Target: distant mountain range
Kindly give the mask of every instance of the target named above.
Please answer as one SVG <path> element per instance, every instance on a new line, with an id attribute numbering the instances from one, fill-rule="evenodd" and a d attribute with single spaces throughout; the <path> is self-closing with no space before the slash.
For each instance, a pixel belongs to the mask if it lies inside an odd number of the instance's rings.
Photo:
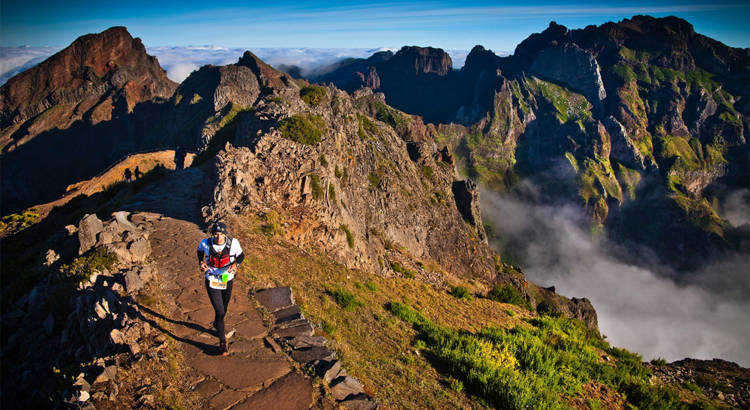
<path id="1" fill-rule="evenodd" d="M 733 194 L 750 186 L 748 179 L 749 50 L 733 48 L 699 34 L 684 19 L 637 16 L 631 19 L 573 31 L 552 22 L 548 29 L 521 42 L 511 57 L 500 57 L 478 45 L 471 51 L 462 70 L 454 70 L 451 58 L 440 48 L 403 47 L 398 53 L 379 52 L 366 59 L 347 59 L 306 74 L 291 66 L 284 82 L 305 74 L 310 81 L 330 83 L 351 93 L 362 87 L 384 94 L 386 104 L 430 122 L 430 139 L 451 149 L 462 173 L 499 192 L 513 192 L 523 177 L 541 185 L 545 201 L 570 201 L 588 210 L 594 231 L 605 232 L 622 243 L 645 245 L 676 266 L 686 269 L 723 254 L 748 250 L 748 228 L 734 226 L 718 214 Z M 91 176 L 126 153 L 159 146 L 182 146 L 199 150 L 207 148 L 225 119 L 252 105 L 256 94 L 271 92 L 273 73 L 259 75 L 266 83 L 250 84 L 237 67 L 270 68 L 248 53 L 236 65 L 200 68 L 177 87 L 142 46 L 121 27 L 83 37 L 47 61 L 10 79 L 0 90 L 0 142 L 3 148 L 2 213 L 8 213 L 60 195 L 66 186 Z M 377 120 L 389 121 L 383 112 L 373 112 Z"/>

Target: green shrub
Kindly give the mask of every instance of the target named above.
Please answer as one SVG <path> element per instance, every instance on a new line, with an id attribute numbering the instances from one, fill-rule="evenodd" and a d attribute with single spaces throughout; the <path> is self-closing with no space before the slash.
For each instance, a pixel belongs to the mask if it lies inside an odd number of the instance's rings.
<path id="1" fill-rule="evenodd" d="M 365 284 L 365 287 L 369 290 L 373 292 L 377 292 L 378 290 L 377 284 L 373 283 L 375 282 L 370 281 Z"/>
<path id="2" fill-rule="evenodd" d="M 334 174 L 336 178 L 342 178 L 342 174 L 338 166 L 336 164 Z"/>
<path id="3" fill-rule="evenodd" d="M 341 288 L 338 288 L 331 293 L 335 301 L 343 308 L 348 311 L 351 311 L 365 304 L 361 301 L 357 300 L 356 296 L 352 293 Z"/>
<path id="4" fill-rule="evenodd" d="M 453 296 L 459 299 L 466 299 L 470 301 L 474 299 L 473 298 L 471 294 L 467 288 L 465 286 L 459 285 L 460 286 L 453 287 L 450 293 Z"/>
<path id="5" fill-rule="evenodd" d="M 651 364 L 657 366 L 665 366 L 667 365 L 667 361 L 663 358 L 655 358 L 650 361 Z"/>
<path id="6" fill-rule="evenodd" d="M 349 230 L 347 226 L 348 225 L 343 224 L 341 225 L 340 225 L 339 229 L 345 232 L 349 248 L 353 248 L 354 246 L 354 238 L 352 234 Z"/>
<path id="7" fill-rule="evenodd" d="M 323 188 L 320 179 L 316 174 L 309 175 L 311 179 L 310 186 L 312 195 L 314 200 L 320 200 L 323 196 Z"/>
<path id="8" fill-rule="evenodd" d="M 428 180 L 432 180 L 433 174 L 433 168 L 429 166 L 424 166 L 423 169 L 423 173 L 424 177 Z"/>
<path id="9" fill-rule="evenodd" d="M 703 394 L 702 388 L 696 384 L 688 381 L 683 381 L 681 384 L 682 387 L 698 394 Z"/>
<path id="10" fill-rule="evenodd" d="M 333 184 L 331 183 L 329 186 L 328 195 L 330 200 L 335 201 L 336 201 L 336 194 L 335 189 Z"/>
<path id="11" fill-rule="evenodd" d="M 530 303 L 526 300 L 523 297 L 516 288 L 509 284 L 505 284 L 501 285 L 495 285 L 492 290 L 488 293 L 487 298 L 497 302 L 512 304 L 530 310 L 531 308 Z"/>
<path id="12" fill-rule="evenodd" d="M 264 224 L 261 227 L 261 231 L 268 236 L 280 235 L 284 235 L 285 233 L 283 226 L 283 217 L 273 210 L 270 210 L 263 215 Z"/>
<path id="13" fill-rule="evenodd" d="M 303 87 L 300 91 L 300 97 L 303 101 L 312 106 L 318 106 L 326 94 L 326 88 L 311 85 Z"/>
<path id="14" fill-rule="evenodd" d="M 462 392 L 464 388 L 463 384 L 460 380 L 453 378 L 449 378 L 449 383 L 450 389 L 456 392 Z"/>
<path id="15" fill-rule="evenodd" d="M 15 224 L 19 224 L 20 228 L 22 229 L 31 225 L 35 223 L 37 218 L 40 217 L 38 213 L 33 212 L 35 208 L 31 210 L 26 210 L 19 214 L 13 214 L 4 216 L 0 222 L 0 232 L 10 225 Z"/>
<path id="16" fill-rule="evenodd" d="M 411 279 L 415 278 L 415 276 L 414 272 L 409 269 L 404 267 L 397 262 L 392 262 L 391 265 L 391 269 L 392 269 L 396 272 L 401 274 L 406 278 Z"/>
<path id="17" fill-rule="evenodd" d="M 368 176 L 369 186 L 369 190 L 371 191 L 379 187 L 382 181 L 382 179 L 375 174 L 369 172 Z"/>
<path id="18" fill-rule="evenodd" d="M 71 279 L 79 283 L 89 279 L 94 272 L 101 272 L 106 269 L 109 270 L 113 268 L 114 264 L 118 262 L 118 258 L 116 254 L 110 253 L 107 249 L 102 247 L 97 249 L 86 256 L 82 256 L 74 260 L 71 264 L 62 266 L 60 270 L 63 277 Z"/>
<path id="19" fill-rule="evenodd" d="M 319 162 L 321 166 L 327 166 L 328 164 L 327 160 L 324 154 L 321 154 L 319 157 Z"/>
<path id="20" fill-rule="evenodd" d="M 315 145 L 319 143 L 326 129 L 325 123 L 321 116 L 307 115 L 296 115 L 279 121 L 279 129 L 283 137 L 302 144 L 309 145 Z"/>

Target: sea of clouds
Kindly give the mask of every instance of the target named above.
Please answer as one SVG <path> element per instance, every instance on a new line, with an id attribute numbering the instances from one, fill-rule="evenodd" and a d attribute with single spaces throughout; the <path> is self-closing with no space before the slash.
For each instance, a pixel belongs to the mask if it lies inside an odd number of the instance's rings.
<path id="1" fill-rule="evenodd" d="M 35 47 L 23 46 L 21 47 L 0 47 L 0 85 L 5 84 L 9 78 L 38 64 L 63 48 L 64 47 Z"/>
<path id="2" fill-rule="evenodd" d="M 204 46 L 169 46 L 147 47 L 147 52 L 157 58 L 162 68 L 166 70 L 169 78 L 180 83 L 194 71 L 205 65 L 224 65 L 236 63 L 247 49 L 273 67 L 296 65 L 302 69 L 303 75 L 346 58 L 368 58 L 377 52 L 389 50 L 395 52 L 399 49 L 383 47 L 375 49 L 342 48 L 230 48 L 214 45 Z M 63 48 L 61 47 L 28 47 L 0 47 L 0 85 L 5 84 L 9 78 L 41 62 Z M 468 52 L 463 50 L 448 50 L 453 62 L 454 68 L 458 69 L 463 66 Z"/>
<path id="3" fill-rule="evenodd" d="M 483 190 L 481 200 L 484 222 L 492 224 L 501 235 L 493 247 L 521 265 L 530 280 L 542 286 L 555 286 L 557 293 L 565 296 L 590 299 L 597 312 L 600 330 L 612 344 L 642 354 L 645 360 L 663 357 L 670 362 L 688 357 L 707 360 L 719 358 L 735 362 L 744 367 L 750 366 L 750 260 L 747 254 L 722 261 L 693 272 L 679 274 L 650 256 L 647 250 L 625 249 L 601 237 L 593 237 L 587 227 L 587 218 L 579 208 L 568 205 L 543 205 Z M 748 209 L 746 201 L 732 210 L 737 221 L 748 219 Z M 627 262 L 640 259 L 638 265 Z"/>

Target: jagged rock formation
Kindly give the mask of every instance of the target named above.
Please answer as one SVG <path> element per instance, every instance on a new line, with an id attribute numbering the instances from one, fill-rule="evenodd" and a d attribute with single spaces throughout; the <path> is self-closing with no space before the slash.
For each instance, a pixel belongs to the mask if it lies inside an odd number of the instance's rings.
<path id="1" fill-rule="evenodd" d="M 750 369 L 744 368 L 734 363 L 719 359 L 707 360 L 700 360 L 688 358 L 663 365 L 646 364 L 654 372 L 654 378 L 658 379 L 665 384 L 679 386 L 690 386 L 695 393 L 703 395 L 712 399 L 717 399 L 725 403 L 732 408 L 748 408 L 750 404 L 750 390 L 748 386 L 750 379 Z"/>
<path id="2" fill-rule="evenodd" d="M 287 230 L 292 239 L 301 244 L 323 247 L 336 259 L 350 266 L 391 275 L 390 262 L 397 262 L 409 267 L 415 267 L 417 260 L 395 260 L 396 254 L 385 256 L 389 248 L 405 249 L 418 260 L 435 260 L 456 273 L 486 277 L 494 275 L 492 252 L 483 243 L 485 234 L 480 218 L 473 224 L 466 224 L 457 208 L 452 186 L 457 177 L 453 166 L 434 159 L 437 148 L 433 142 L 404 141 L 392 126 L 362 115 L 355 105 L 383 104 L 369 92 L 357 93 L 354 98 L 332 87 L 326 87 L 326 94 L 318 106 L 310 106 L 300 99 L 298 87 L 277 90 L 284 100 L 262 99 L 256 104 L 253 114 L 242 124 L 235 143 L 239 148 L 229 147 L 217 158 L 215 171 L 205 185 L 209 202 L 206 219 L 268 207 L 286 213 Z M 278 129 L 280 121 L 300 115 L 319 116 L 325 123 L 325 132 L 319 145 L 304 145 L 283 137 Z M 410 121 L 407 116 L 390 109 L 390 116 L 399 116 L 399 121 Z M 346 241 L 349 234 L 353 239 L 351 245 Z"/>
<path id="3" fill-rule="evenodd" d="M 82 36 L 69 46 L 37 66 L 15 76 L 0 88 L 0 146 L 3 150 L 2 173 L 2 213 L 8 214 L 28 206 L 44 202 L 59 196 L 68 185 L 93 176 L 124 155 L 155 146 L 158 142 L 162 102 L 172 96 L 177 84 L 168 79 L 155 57 L 148 55 L 140 39 L 131 37 L 124 27 L 114 27 L 101 33 Z"/>
<path id="4" fill-rule="evenodd" d="M 173 145 L 182 145 L 192 150 L 203 150 L 210 146 L 212 140 L 218 144 L 214 137 L 224 129 L 230 130 L 226 138 L 234 138 L 233 133 L 244 112 L 250 111 L 261 94 L 267 94 L 272 91 L 274 86 L 282 86 L 291 82 L 292 78 L 286 74 L 273 69 L 247 50 L 236 64 L 224 66 L 205 66 L 194 72 L 179 86 L 170 102 L 167 124 L 163 138 L 166 143 Z"/>
<path id="5" fill-rule="evenodd" d="M 147 247 L 118 248 L 118 260 L 112 270 L 103 269 L 81 279 L 76 292 L 69 294 L 70 284 L 60 272 L 53 273 L 46 282 L 40 283 L 26 295 L 15 302 L 15 310 L 3 316 L 4 329 L 12 334 L 0 353 L 7 366 L 13 367 L 20 375 L 3 382 L 3 403 L 19 408 L 24 408 L 37 400 L 27 389 L 32 384 L 39 394 L 51 394 L 53 387 L 48 375 L 53 365 L 64 369 L 72 363 L 84 372 L 74 375 L 76 381 L 62 392 L 62 396 L 51 399 L 83 406 L 96 392 L 103 397 L 109 395 L 114 398 L 117 393 L 115 381 L 118 367 L 126 357 L 138 354 L 147 346 L 161 350 L 167 346 L 166 337 L 156 333 L 140 314 L 138 305 L 133 299 L 153 277 L 151 268 L 143 263 L 151 251 L 146 231 L 129 221 L 125 212 L 117 212 L 111 220 L 102 223 L 94 214 L 80 221 L 78 228 L 67 226 L 58 239 L 49 241 L 52 253 L 65 254 L 64 249 L 79 242 L 88 250 L 107 246 L 113 235 L 121 234 L 131 238 L 131 243 L 145 243 Z M 73 310 L 67 317 L 59 317 L 59 312 L 49 312 L 50 298 L 65 298 L 55 303 L 68 303 L 68 297 Z M 13 357 L 23 351 L 25 359 L 19 365 Z M 59 332 L 59 337 L 52 337 Z"/>
<path id="6" fill-rule="evenodd" d="M 422 116 L 428 123 L 442 121 L 454 113 L 458 109 L 465 98 L 465 92 L 461 86 L 462 81 L 459 75 L 453 70 L 451 57 L 441 49 L 406 46 L 390 58 L 379 53 L 356 65 L 352 64 L 356 71 L 346 65 L 319 79 L 320 81 L 329 82 L 351 93 L 363 86 L 375 91 L 383 92 L 389 105 L 410 114 Z"/>
<path id="7" fill-rule="evenodd" d="M 113 27 L 99 34 L 91 34 L 80 37 L 69 46 L 38 65 L 11 78 L 0 90 L 0 147 L 21 145 L 40 133 L 55 128 L 68 128 L 73 121 L 85 120 L 94 125 L 132 111 L 135 105 L 156 98 L 169 98 L 178 85 L 167 78 L 166 71 L 161 68 L 156 58 L 148 55 L 140 39 L 131 37 L 124 27 Z M 32 124 L 25 124 L 30 119 L 34 120 Z"/>
<path id="8" fill-rule="evenodd" d="M 560 46 L 545 49 L 537 55 L 530 67 L 531 72 L 552 81 L 567 84 L 573 89 L 579 91 L 600 112 L 603 108 L 603 103 L 606 97 L 606 93 L 601 77 L 600 68 L 593 54 L 579 47 L 573 43 L 567 43 Z"/>
<path id="9" fill-rule="evenodd" d="M 455 275 L 476 277 L 491 282 L 510 283 L 526 294 L 531 304 L 584 319 L 592 328 L 596 328 L 596 314 L 588 301 L 574 302 L 553 293 L 542 295 L 535 286 L 528 286 L 522 274 L 506 275 L 487 243 L 478 203 L 479 194 L 474 183 L 460 180 L 449 152 L 438 149 L 429 130 L 419 118 L 409 116 L 385 105 L 382 95 L 363 89 L 351 96 L 333 87 L 312 87 L 319 99 L 308 102 L 300 97 L 311 90 L 291 83 L 257 99 L 252 112 L 245 114 L 232 145 L 228 143 L 213 164 L 206 164 L 207 179 L 204 183 L 204 219 L 209 220 L 258 213 L 268 221 L 270 227 L 302 247 L 322 249 L 331 257 L 347 266 L 387 276 L 416 276 L 425 281 L 439 283 L 439 278 L 420 266 L 433 261 Z M 302 135 L 316 133 L 319 139 L 301 144 Z"/>
<path id="10" fill-rule="evenodd" d="M 744 234 L 723 222 L 706 198 L 721 204 L 727 192 L 748 186 L 747 132 L 750 109 L 750 50 L 731 48 L 694 32 L 692 25 L 678 18 L 638 17 L 574 31 L 552 22 L 548 29 L 521 42 L 512 56 L 502 58 L 478 45 L 470 52 L 460 76 L 443 68 L 438 50 L 405 48 L 388 61 L 370 65 L 370 72 L 362 72 L 360 85 L 384 92 L 387 103 L 412 114 L 424 114 L 427 121 L 441 123 L 434 128 L 442 141 L 447 141 L 460 166 L 481 184 L 502 192 L 512 191 L 522 176 L 534 180 L 549 201 L 567 200 L 584 206 L 596 230 L 605 230 L 618 241 L 639 243 L 655 250 L 658 255 L 683 269 L 736 250 Z M 454 106 L 429 95 L 451 96 Z M 407 95 L 416 96 L 421 105 L 407 101 Z M 653 226 L 645 236 L 642 232 L 645 225 Z"/>
<path id="11" fill-rule="evenodd" d="M 369 72 L 376 74 L 370 67 L 373 64 L 389 60 L 394 54 L 390 51 L 382 51 L 374 54 L 370 57 L 366 59 L 346 59 L 338 62 L 331 66 L 319 69 L 327 72 L 323 74 L 314 74 L 308 78 L 311 82 L 322 83 L 331 83 L 336 84 L 339 88 L 349 90 L 355 90 L 359 88 L 358 81 L 364 81 Z M 368 85 L 368 88 L 376 89 L 380 86 L 373 84 L 374 88 Z"/>

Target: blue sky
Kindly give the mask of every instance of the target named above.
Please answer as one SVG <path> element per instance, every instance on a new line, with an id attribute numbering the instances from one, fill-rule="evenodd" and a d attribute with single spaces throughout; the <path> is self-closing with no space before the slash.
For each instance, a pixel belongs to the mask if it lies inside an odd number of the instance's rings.
<path id="1" fill-rule="evenodd" d="M 377 48 L 410 45 L 441 47 L 445 49 L 468 50 L 478 43 L 496 52 L 512 52 L 517 44 L 532 33 L 544 30 L 552 20 L 573 29 L 631 17 L 637 14 L 647 14 L 658 17 L 673 15 L 684 18 L 695 26 L 696 31 L 735 47 L 750 47 L 750 3 L 746 0 L 651 1 L 619 2 L 605 0 L 517 2 L 470 0 L 459 3 L 432 1 L 378 3 L 351 1 L 305 2 L 301 1 L 277 1 L 260 4 L 250 1 L 151 1 L 139 0 L 106 2 L 86 0 L 69 1 L 3 0 L 0 4 L 0 46 L 66 46 L 82 34 L 100 32 L 114 25 L 126 26 L 133 36 L 140 37 L 147 46 L 180 46 L 213 44 L 229 47 Z"/>

